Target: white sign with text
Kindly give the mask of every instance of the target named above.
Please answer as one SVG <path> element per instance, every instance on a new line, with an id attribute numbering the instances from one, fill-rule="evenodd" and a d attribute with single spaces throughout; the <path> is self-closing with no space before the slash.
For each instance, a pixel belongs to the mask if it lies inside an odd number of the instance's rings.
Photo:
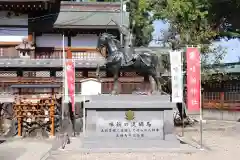
<path id="1" fill-rule="evenodd" d="M 176 103 L 178 102 L 182 102 L 183 100 L 183 79 L 182 62 L 182 52 L 180 51 L 171 51 L 170 54 L 171 73 L 171 77 L 172 91 L 172 102 Z"/>

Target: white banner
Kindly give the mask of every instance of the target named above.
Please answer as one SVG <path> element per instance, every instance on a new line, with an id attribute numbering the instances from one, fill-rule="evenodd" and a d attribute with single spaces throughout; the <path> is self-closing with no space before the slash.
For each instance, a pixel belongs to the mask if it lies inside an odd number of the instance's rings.
<path id="1" fill-rule="evenodd" d="M 182 102 L 183 100 L 183 81 L 182 60 L 182 55 L 181 51 L 171 51 L 170 54 L 171 73 L 172 93 L 172 102 L 176 103 L 178 102 Z"/>

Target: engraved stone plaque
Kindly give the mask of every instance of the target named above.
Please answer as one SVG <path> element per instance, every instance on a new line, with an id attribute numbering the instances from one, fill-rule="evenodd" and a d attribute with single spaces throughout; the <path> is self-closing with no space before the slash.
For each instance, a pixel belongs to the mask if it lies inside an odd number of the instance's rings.
<path id="1" fill-rule="evenodd" d="M 163 139 L 163 120 L 152 120 L 148 121 L 144 120 L 133 120 L 129 121 L 125 120 L 104 120 L 103 118 L 99 118 L 101 119 L 98 119 L 96 131 L 97 132 L 99 136 L 108 137 L 108 138 L 112 137 L 120 139 L 124 138 L 127 139 L 139 139 L 154 138 Z"/>

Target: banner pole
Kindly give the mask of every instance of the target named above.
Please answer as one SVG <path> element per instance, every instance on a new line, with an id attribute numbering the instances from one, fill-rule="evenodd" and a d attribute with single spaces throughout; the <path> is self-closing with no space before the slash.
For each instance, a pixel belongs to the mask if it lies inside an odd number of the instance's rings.
<path id="1" fill-rule="evenodd" d="M 202 72 L 201 65 L 201 56 L 200 58 L 200 65 L 199 63 L 200 67 L 200 90 L 199 88 L 200 92 L 200 105 L 199 103 L 200 107 L 200 150 L 203 150 L 203 119 L 202 104 L 202 91 L 201 87 L 202 89 L 201 84 L 201 70 Z M 200 51 L 198 52 L 200 53 Z M 200 54 L 198 55 L 200 56 Z"/>
<path id="2" fill-rule="evenodd" d="M 182 137 L 184 137 L 184 115 L 183 117 L 184 113 L 184 104 L 183 106 L 184 102 L 184 97 L 183 99 L 184 95 L 184 88 L 183 77 L 183 73 L 182 71 L 182 78 L 181 76 L 182 80 L 183 85 L 182 83 L 183 89 L 182 103 Z M 183 71 L 183 53 L 181 53 L 181 68 Z"/>
<path id="3" fill-rule="evenodd" d="M 65 36 L 63 32 L 62 39 L 62 50 L 63 52 L 62 57 L 63 55 L 62 62 L 63 74 L 62 79 L 63 77 L 62 90 L 62 96 L 63 94 L 62 99 L 62 119 L 64 119 L 64 113 L 63 113 L 65 105 L 65 101 L 66 97 L 65 98 L 66 94 L 65 77 L 66 73 L 65 75 L 65 62 L 66 64 L 65 55 L 65 42 L 64 44 L 65 40 Z"/>
<path id="4" fill-rule="evenodd" d="M 74 73 L 73 72 L 74 76 L 73 74 L 74 78 L 74 83 L 73 81 L 74 87 L 74 96 L 73 94 L 74 98 L 74 104 L 73 102 L 74 108 L 74 116 L 76 113 L 75 114 L 76 109 L 75 105 L 76 103 L 76 99 L 75 101 L 76 95 L 75 97 L 76 93 L 76 86 L 75 88 L 76 84 L 76 76 L 75 78 L 76 74 L 76 66 L 75 59 L 72 59 L 74 67 L 73 69 Z"/>

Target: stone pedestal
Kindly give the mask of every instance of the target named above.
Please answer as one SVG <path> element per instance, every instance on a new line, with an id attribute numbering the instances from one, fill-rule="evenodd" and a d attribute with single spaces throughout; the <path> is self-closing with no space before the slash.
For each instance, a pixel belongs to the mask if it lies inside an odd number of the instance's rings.
<path id="1" fill-rule="evenodd" d="M 173 112 L 173 108 L 175 108 L 175 104 L 170 102 L 169 96 L 161 96 L 157 95 L 155 96 L 133 95 L 120 95 L 116 96 L 108 95 L 98 95 L 94 96 L 91 96 L 91 101 L 84 104 L 85 112 L 85 117 L 84 121 L 82 145 L 81 147 L 94 149 L 111 148 L 131 149 L 156 148 L 175 148 L 179 147 L 180 143 L 174 134 Z"/>

